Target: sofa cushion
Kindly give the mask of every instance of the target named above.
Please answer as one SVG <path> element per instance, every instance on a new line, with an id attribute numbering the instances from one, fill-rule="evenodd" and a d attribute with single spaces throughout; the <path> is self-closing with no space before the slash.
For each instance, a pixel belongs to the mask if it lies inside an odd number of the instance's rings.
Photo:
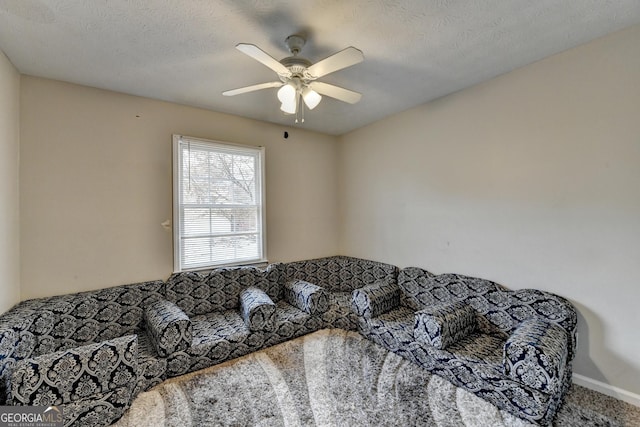
<path id="1" fill-rule="evenodd" d="M 276 305 L 263 290 L 254 287 L 250 287 L 241 292 L 240 297 L 240 313 L 246 325 L 253 331 L 273 331 L 275 327 L 275 315 Z"/>
<path id="2" fill-rule="evenodd" d="M 10 404 L 45 406 L 65 404 L 115 390 L 125 390 L 129 400 L 137 384 L 138 376 L 137 351 L 137 335 L 129 335 L 111 340 L 38 356 L 20 361 L 14 367 L 11 377 Z"/>
<path id="3" fill-rule="evenodd" d="M 147 327 L 155 347 L 159 355 L 165 357 L 177 351 L 188 349 L 191 344 L 193 336 L 192 324 L 189 318 L 176 304 L 166 300 L 159 300 L 149 305 L 145 310 L 145 316 Z"/>
<path id="4" fill-rule="evenodd" d="M 193 339 L 191 347 L 184 351 L 174 353 L 167 359 L 167 375 L 171 377 L 211 366 L 243 355 L 262 347 L 264 340 L 264 332 L 251 332 L 245 323 L 237 309 L 215 312 L 204 315 L 193 316 L 191 320 L 193 325 Z"/>
<path id="5" fill-rule="evenodd" d="M 372 284 L 366 285 L 361 288 L 354 290 L 352 294 L 352 305 L 353 309 L 357 315 L 367 318 L 376 317 L 398 307 L 400 303 L 400 290 L 397 284 L 393 282 L 385 280 L 381 280 Z"/>
<path id="6" fill-rule="evenodd" d="M 330 328 L 341 328 L 347 330 L 357 330 L 358 320 L 356 315 L 352 308 L 352 296 L 351 292 L 329 292 L 329 307 L 327 311 L 322 314 L 323 327 Z"/>
<path id="7" fill-rule="evenodd" d="M 529 319 L 522 322 L 504 344 L 504 373 L 514 379 L 532 388 L 550 393 L 555 393 L 560 389 L 568 354 L 568 339 L 566 331 L 556 324 L 539 319 Z"/>
<path id="8" fill-rule="evenodd" d="M 406 358 L 415 341 L 413 332 L 414 312 L 409 308 L 401 306 L 379 316 L 368 319 L 363 317 L 359 318 L 359 328 L 363 335 L 373 340 L 391 351 Z"/>
<path id="9" fill-rule="evenodd" d="M 414 333 L 415 338 L 419 341 L 435 347 L 443 349 L 456 342 L 475 331 L 477 326 L 475 310 L 470 306 L 460 302 L 457 303 L 436 305 L 416 312 L 415 316 Z"/>
<path id="10" fill-rule="evenodd" d="M 283 293 L 286 301 L 293 306 L 310 314 L 320 314 L 326 312 L 329 307 L 329 294 L 323 287 L 301 280 L 293 280 L 285 284 Z"/>
<path id="11" fill-rule="evenodd" d="M 274 332 L 265 334 L 265 346 L 271 346 L 315 331 L 321 329 L 324 325 L 321 317 L 310 314 L 282 300 L 277 302 L 276 319 L 276 328 Z"/>

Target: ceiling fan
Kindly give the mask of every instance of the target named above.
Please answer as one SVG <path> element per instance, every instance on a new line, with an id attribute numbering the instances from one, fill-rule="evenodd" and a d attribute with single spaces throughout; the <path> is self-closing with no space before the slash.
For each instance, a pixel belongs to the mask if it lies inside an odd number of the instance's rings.
<path id="1" fill-rule="evenodd" d="M 361 94 L 341 87 L 321 82 L 316 80 L 326 75 L 362 62 L 364 58 L 363 52 L 354 47 L 348 47 L 314 64 L 305 58 L 298 56 L 306 41 L 304 37 L 299 35 L 290 35 L 284 42 L 292 55 L 278 61 L 255 45 L 243 43 L 236 45 L 237 49 L 276 72 L 280 80 L 248 86 L 223 92 L 224 96 L 232 96 L 269 88 L 280 88 L 277 93 L 278 100 L 282 103 L 280 108 L 285 114 L 296 114 L 296 124 L 300 120 L 304 122 L 303 102 L 311 111 L 319 104 L 323 95 L 348 103 L 355 104 L 360 100 Z"/>

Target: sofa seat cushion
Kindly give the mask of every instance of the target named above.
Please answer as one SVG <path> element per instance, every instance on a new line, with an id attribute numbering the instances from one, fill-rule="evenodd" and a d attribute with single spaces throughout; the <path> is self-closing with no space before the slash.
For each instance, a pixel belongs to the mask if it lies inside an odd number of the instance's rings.
<path id="1" fill-rule="evenodd" d="M 404 357 L 407 357 L 409 351 L 415 344 L 413 332 L 414 322 L 414 311 L 406 307 L 402 306 L 371 319 L 359 318 L 359 326 L 365 336 L 372 339 L 386 348 Z"/>
<path id="2" fill-rule="evenodd" d="M 351 307 L 351 292 L 329 292 L 329 309 L 321 316 L 324 323 L 324 327 L 333 328 L 341 328 L 347 330 L 357 330 L 357 317 Z"/>
<path id="3" fill-rule="evenodd" d="M 419 365 L 433 373 L 444 378 L 456 386 L 461 387 L 481 397 L 519 417 L 525 415 L 527 419 L 544 422 L 549 416 L 549 411 L 554 409 L 557 404 L 558 395 L 553 396 L 524 386 L 519 382 L 504 376 L 502 372 L 500 350 L 503 339 L 494 336 L 478 333 L 474 333 L 446 350 L 438 349 L 432 346 L 422 345 L 412 348 L 413 357 Z M 476 344 L 483 355 L 474 354 Z"/>
<path id="4" fill-rule="evenodd" d="M 227 341 L 230 344 L 239 343 L 244 343 L 251 332 L 240 315 L 236 310 L 226 310 L 226 311 L 196 316 L 192 318 L 194 332 L 194 336 L 192 344 L 192 351 L 188 353 L 198 354 L 202 354 L 203 348 L 207 351 L 223 341 Z"/>
<path id="5" fill-rule="evenodd" d="M 322 319 L 317 316 L 311 315 L 291 305 L 282 299 L 276 303 L 275 329 L 273 333 L 268 333 L 266 337 L 266 346 L 270 346 L 313 332 L 322 328 L 323 324 Z"/>
<path id="6" fill-rule="evenodd" d="M 274 332 L 258 331 L 250 331 L 237 309 L 191 317 L 194 335 L 192 345 L 188 350 L 172 354 L 168 359 L 167 374 L 172 377 L 208 367 L 258 350 L 317 330 L 322 327 L 322 320 L 317 316 L 312 316 L 282 300 L 276 303 L 275 320 L 275 328 Z"/>
<path id="7" fill-rule="evenodd" d="M 240 315 L 237 309 L 231 309 L 226 311 L 194 316 L 191 319 L 193 326 L 193 338 L 191 347 L 187 350 L 173 353 L 167 360 L 167 376 L 172 377 L 208 367 L 249 353 L 261 347 L 264 342 L 263 332 L 251 332 Z"/>
<path id="8" fill-rule="evenodd" d="M 455 360 L 462 363 L 486 365 L 504 377 L 502 373 L 502 350 L 505 342 L 504 338 L 498 335 L 492 335 L 479 332 L 475 332 L 459 340 L 445 349 L 441 349 L 427 345 L 422 345 L 428 353 L 442 360 L 447 359 Z"/>

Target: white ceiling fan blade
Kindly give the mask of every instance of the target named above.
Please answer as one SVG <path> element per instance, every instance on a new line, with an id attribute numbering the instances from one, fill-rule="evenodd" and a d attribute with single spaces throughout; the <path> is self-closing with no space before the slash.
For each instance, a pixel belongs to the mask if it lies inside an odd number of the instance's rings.
<path id="1" fill-rule="evenodd" d="M 363 52 L 356 48 L 352 47 L 348 47 L 314 64 L 307 68 L 307 73 L 316 78 L 318 78 L 341 69 L 354 65 L 363 61 L 364 57 Z"/>
<path id="2" fill-rule="evenodd" d="M 316 81 L 310 83 L 309 87 L 319 93 L 339 100 L 345 102 L 352 104 L 356 103 L 360 100 L 362 96 L 360 93 L 356 92 L 333 85 L 321 82 Z"/>
<path id="3" fill-rule="evenodd" d="M 283 65 L 275 59 L 255 45 L 251 44 L 239 43 L 241 44 L 236 45 L 236 48 L 247 55 L 260 62 L 280 75 L 290 76 L 291 74 L 288 68 Z"/>
<path id="4" fill-rule="evenodd" d="M 271 88 L 279 87 L 283 85 L 283 82 L 272 82 L 264 83 L 230 90 L 223 92 L 223 96 L 232 96 L 264 89 Z"/>

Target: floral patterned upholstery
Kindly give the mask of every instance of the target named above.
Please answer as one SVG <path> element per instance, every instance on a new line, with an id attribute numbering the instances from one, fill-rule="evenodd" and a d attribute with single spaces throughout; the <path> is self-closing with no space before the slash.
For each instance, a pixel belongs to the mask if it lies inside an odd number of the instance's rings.
<path id="1" fill-rule="evenodd" d="M 167 377 L 180 375 L 214 365 L 246 354 L 260 348 L 264 340 L 262 332 L 252 332 L 241 317 L 239 310 L 235 309 L 195 316 L 191 318 L 193 326 L 193 339 L 192 344 L 187 350 L 175 352 L 167 358 Z"/>
<path id="2" fill-rule="evenodd" d="M 138 337 L 138 366 L 139 372 L 138 381 L 134 395 L 146 390 L 164 381 L 167 377 L 167 359 L 159 356 L 153 343 L 151 338 L 146 330 L 138 330 L 136 333 Z"/>
<path id="3" fill-rule="evenodd" d="M 399 305 L 400 299 L 400 290 L 396 283 L 388 280 L 381 280 L 371 284 L 366 285 L 361 288 L 354 290 L 352 298 L 353 304 L 353 308 L 356 314 L 363 317 L 368 318 L 376 317 L 389 311 Z"/>
<path id="4" fill-rule="evenodd" d="M 273 331 L 275 327 L 275 313 L 276 305 L 262 289 L 251 287 L 244 290 L 240 295 L 240 303 L 241 315 L 246 325 L 253 331 Z"/>
<path id="5" fill-rule="evenodd" d="M 460 302 L 449 304 L 445 304 L 432 306 L 418 311 L 415 314 L 414 335 L 417 341 L 433 346 L 440 349 L 444 349 L 475 331 L 477 326 L 476 319 L 476 312 L 470 305 Z"/>
<path id="6" fill-rule="evenodd" d="M 359 328 L 362 334 L 404 357 L 493 403 L 497 406 L 527 420 L 542 424 L 549 424 L 571 384 L 571 364 L 575 351 L 577 315 L 574 307 L 562 297 L 538 290 L 528 289 L 513 291 L 487 280 L 454 274 L 435 275 L 423 269 L 412 267 L 399 271 L 397 285 L 401 291 L 399 305 L 386 313 L 373 317 L 359 316 Z M 428 319 L 434 320 L 433 331 L 429 331 Z M 473 327 L 472 313 L 476 319 Z"/>
<path id="7" fill-rule="evenodd" d="M 17 362 L 11 374 L 10 404 L 43 406 L 60 405 L 89 400 L 94 408 L 98 405 L 105 407 L 104 414 L 114 417 L 105 421 L 114 421 L 129 407 L 138 378 L 137 349 L 137 338 L 135 334 L 123 337 L 29 358 Z M 81 405 L 77 412 L 65 410 L 65 424 L 78 423 L 81 414 L 88 415 Z M 84 423 L 89 423 L 87 418 Z"/>
<path id="8" fill-rule="evenodd" d="M 256 287 L 263 290 L 274 301 L 281 299 L 281 264 L 272 264 L 264 269 L 253 267 L 238 267 L 218 268 L 206 273 L 200 272 L 187 272 L 175 273 L 166 282 L 166 299 L 175 303 L 190 317 L 215 312 L 219 312 L 239 308 L 239 294 L 248 287 Z"/>
<path id="9" fill-rule="evenodd" d="M 64 406 L 67 425 L 103 425 L 119 418 L 135 395 L 170 377 L 201 369 L 326 327 L 359 328 L 361 333 L 402 356 L 442 376 L 505 409 L 531 421 L 546 422 L 551 419 L 571 381 L 571 361 L 574 357 L 576 317 L 574 308 L 563 298 L 537 290 L 510 291 L 490 281 L 457 275 L 435 275 L 414 267 L 399 271 L 393 265 L 341 256 L 270 265 L 264 269 L 252 267 L 219 268 L 208 272 L 174 273 L 166 282 L 156 281 L 22 302 L 0 316 L 0 395 L 16 405 L 56 398 Z M 434 304 L 459 304 L 474 308 L 477 329 L 458 335 L 459 325 L 448 331 L 448 320 L 441 322 L 441 336 L 456 336 L 441 348 L 419 342 L 415 311 L 423 310 L 423 317 Z M 34 375 L 51 374 L 62 364 L 85 366 L 63 381 L 53 376 L 37 386 L 26 380 Z M 525 377 L 532 367 L 525 367 L 521 358 L 528 361 L 550 359 L 545 369 L 549 379 L 543 387 L 539 376 Z M 272 315 L 258 308 L 264 306 L 275 307 Z M 296 291 L 286 283 L 304 283 Z M 327 304 L 313 300 L 324 294 Z M 542 318 L 547 324 L 528 323 Z M 564 351 L 561 336 L 559 329 L 565 332 Z M 530 349 L 524 342 L 535 343 Z"/>
<path id="10" fill-rule="evenodd" d="M 100 342 L 135 333 L 144 326 L 144 309 L 148 304 L 163 298 L 164 283 L 160 280 L 85 292 L 23 301 L 0 316 L 0 400 L 4 402 L 9 396 L 6 391 L 6 384 L 16 363 L 21 360 L 81 346 Z"/>
<path id="11" fill-rule="evenodd" d="M 575 309 L 566 299 L 554 294 L 533 289 L 510 290 L 496 283 L 483 279 L 454 274 L 444 274 L 436 276 L 425 270 L 415 267 L 407 267 L 398 273 L 398 284 L 401 289 L 401 305 L 412 308 L 417 311 L 435 304 L 462 301 L 474 307 L 478 313 L 478 326 L 485 334 L 500 331 L 511 334 L 520 323 L 529 318 L 542 318 L 557 324 L 569 333 L 569 360 L 573 359 L 575 355 L 577 315 Z"/>
<path id="12" fill-rule="evenodd" d="M 378 316 L 370 318 L 359 317 L 359 331 L 366 337 L 395 353 L 410 360 L 413 358 L 412 349 L 417 344 L 413 334 L 413 330 L 415 314 L 413 310 L 406 307 L 401 306 Z"/>
<path id="13" fill-rule="evenodd" d="M 287 302 L 297 308 L 311 314 L 320 314 L 326 312 L 329 307 L 329 294 L 324 288 L 318 285 L 301 280 L 293 280 L 286 283 L 284 287 L 284 297 Z"/>
<path id="14" fill-rule="evenodd" d="M 329 297 L 329 302 L 327 311 L 322 313 L 321 317 L 323 324 L 322 328 L 339 328 L 347 330 L 357 330 L 357 317 L 352 309 L 352 299 L 351 292 L 339 292 L 336 291 L 328 293 Z"/>
<path id="15" fill-rule="evenodd" d="M 334 256 L 330 257 L 292 262 L 283 265 L 283 274 L 285 283 L 298 280 L 304 281 L 321 287 L 328 291 L 328 309 L 320 316 L 324 327 L 338 327 L 350 330 L 357 330 L 358 319 L 352 307 L 351 293 L 356 290 L 379 281 L 395 283 L 398 270 L 395 266 L 379 262 L 344 256 Z"/>
<path id="16" fill-rule="evenodd" d="M 561 326 L 539 319 L 529 319 L 522 322 L 504 344 L 504 363 L 505 374 L 522 383 L 534 389 L 550 393 L 555 393 L 561 388 L 568 348 L 566 331 Z"/>
<path id="17" fill-rule="evenodd" d="M 349 292 L 382 279 L 390 279 L 395 281 L 398 269 L 392 265 L 379 262 L 343 256 L 328 257 L 287 263 L 284 267 L 285 282 L 292 280 L 303 280 L 321 286 L 331 292 Z"/>
<path id="18" fill-rule="evenodd" d="M 309 314 L 289 304 L 285 300 L 277 301 L 276 318 L 276 327 L 274 331 L 264 337 L 264 346 L 271 346 L 309 333 L 321 329 L 324 325 L 322 319 L 318 316 Z"/>
<path id="19" fill-rule="evenodd" d="M 159 300 L 146 307 L 145 312 L 145 317 L 147 329 L 152 337 L 152 341 L 159 355 L 165 357 L 177 351 L 184 350 L 190 347 L 193 336 L 192 325 L 189 318 L 176 304 L 166 300 Z"/>

